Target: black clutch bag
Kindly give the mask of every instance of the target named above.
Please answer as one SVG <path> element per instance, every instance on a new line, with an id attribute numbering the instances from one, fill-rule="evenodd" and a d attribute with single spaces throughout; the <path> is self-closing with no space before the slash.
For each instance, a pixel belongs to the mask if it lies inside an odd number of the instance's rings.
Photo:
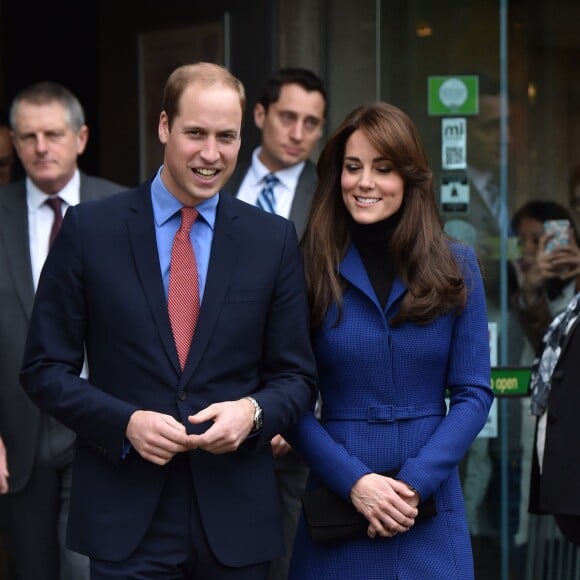
<path id="1" fill-rule="evenodd" d="M 369 525 L 367 519 L 361 514 L 356 509 L 351 503 L 346 501 L 325 486 L 321 486 L 302 494 L 301 499 L 305 518 L 313 542 L 318 543 L 330 542 L 361 537 L 365 537 Z M 419 522 L 437 516 L 437 511 L 433 495 L 418 506 L 418 514 L 414 521 Z M 380 474 L 393 477 L 397 472 L 385 472 Z"/>

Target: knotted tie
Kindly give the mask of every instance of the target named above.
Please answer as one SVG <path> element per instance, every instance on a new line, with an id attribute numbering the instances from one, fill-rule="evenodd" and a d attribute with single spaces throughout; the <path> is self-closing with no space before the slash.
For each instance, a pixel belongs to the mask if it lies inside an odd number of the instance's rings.
<path id="1" fill-rule="evenodd" d="M 173 242 L 170 267 L 168 294 L 168 311 L 181 369 L 183 370 L 189 351 L 194 333 L 200 306 L 197 264 L 190 238 L 190 230 L 198 216 L 198 212 L 195 208 L 183 207 L 181 211 L 181 224 L 176 234 Z"/>
<path id="2" fill-rule="evenodd" d="M 51 247 L 62 224 L 63 219 L 62 212 L 62 200 L 58 197 L 54 197 L 46 200 L 46 204 L 53 210 L 54 214 L 54 219 L 49 238 L 49 248 Z"/>
<path id="3" fill-rule="evenodd" d="M 264 187 L 260 192 L 257 201 L 257 206 L 266 211 L 272 213 L 276 213 L 276 202 L 273 189 L 276 184 L 279 183 L 279 179 L 274 174 L 270 173 L 264 177 Z"/>

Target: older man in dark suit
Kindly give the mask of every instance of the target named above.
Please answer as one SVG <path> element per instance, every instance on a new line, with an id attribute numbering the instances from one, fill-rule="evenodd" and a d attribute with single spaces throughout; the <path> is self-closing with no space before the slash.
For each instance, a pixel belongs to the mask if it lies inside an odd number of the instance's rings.
<path id="1" fill-rule="evenodd" d="M 253 151 L 251 163 L 239 164 L 232 178 L 224 189 L 242 200 L 292 220 L 300 238 L 306 225 L 312 197 L 317 181 L 316 168 L 310 158 L 323 133 L 327 107 L 325 90 L 322 81 L 312 71 L 301 68 L 286 68 L 280 70 L 268 80 L 254 109 L 254 121 L 262 135 L 261 145 Z M 279 490 L 282 497 L 286 554 L 272 563 L 269 580 L 286 580 L 290 554 L 301 505 L 300 494 L 304 489 L 308 473 L 307 467 L 281 436 L 277 435 L 272 441 Z"/>
<path id="2" fill-rule="evenodd" d="M 69 499 L 75 436 L 73 432 L 37 408 L 21 389 L 18 378 L 36 286 L 51 242 L 66 210 L 80 202 L 105 197 L 123 190 L 123 186 L 79 172 L 77 161 L 87 145 L 88 133 L 81 104 L 69 90 L 57 83 L 42 82 L 24 89 L 14 98 L 10 111 L 10 122 L 15 149 L 26 173 L 25 178 L 0 188 L 0 378 L 0 444 L 5 444 L 5 462 L 0 458 L 0 493 L 4 494 L 3 509 L 7 521 L 6 542 L 12 568 L 16 579 L 78 580 L 89 577 L 88 559 L 63 548 Z"/>

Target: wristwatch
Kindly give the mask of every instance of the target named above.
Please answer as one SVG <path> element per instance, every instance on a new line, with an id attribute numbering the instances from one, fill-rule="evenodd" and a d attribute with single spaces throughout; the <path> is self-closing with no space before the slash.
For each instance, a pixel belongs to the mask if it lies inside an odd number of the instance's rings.
<path id="1" fill-rule="evenodd" d="M 257 431 L 262 428 L 263 424 L 263 412 L 261 407 L 255 398 L 250 396 L 244 398 L 248 400 L 253 404 L 254 408 L 254 422 L 252 432 Z"/>

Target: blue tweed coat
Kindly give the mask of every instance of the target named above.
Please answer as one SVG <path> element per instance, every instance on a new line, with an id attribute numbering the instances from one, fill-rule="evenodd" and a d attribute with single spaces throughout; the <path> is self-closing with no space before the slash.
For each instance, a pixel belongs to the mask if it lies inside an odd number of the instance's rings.
<path id="1" fill-rule="evenodd" d="M 458 464 L 485 423 L 493 397 L 490 387 L 490 358 L 484 288 L 474 251 L 469 247 L 453 243 L 455 255 L 462 266 L 469 291 L 467 305 L 460 316 L 446 315 L 423 327 L 409 322 L 392 329 L 387 322 L 397 310 L 406 288 L 399 278 L 395 281 L 385 309 L 380 306 L 357 250 L 352 245 L 340 266 L 340 273 L 349 283 L 344 299 L 343 319 L 339 326 L 332 328 L 337 310 L 331 309 L 323 326 L 314 338 L 323 406 L 322 423 L 318 422 L 312 413 L 307 414 L 288 436 L 311 467 L 309 486 L 316 486 L 320 480 L 346 499 L 355 481 L 369 472 L 399 469 L 399 478 L 418 490 L 423 499 L 434 494 L 438 514 L 435 518 L 418 523 L 407 532 L 392 538 L 360 539 L 327 545 L 312 544 L 301 515 L 294 547 L 290 575 L 291 580 L 425 580 L 471 580 L 474 576 L 471 547 L 458 471 Z M 446 388 L 450 395 L 449 411 L 445 403 Z"/>

